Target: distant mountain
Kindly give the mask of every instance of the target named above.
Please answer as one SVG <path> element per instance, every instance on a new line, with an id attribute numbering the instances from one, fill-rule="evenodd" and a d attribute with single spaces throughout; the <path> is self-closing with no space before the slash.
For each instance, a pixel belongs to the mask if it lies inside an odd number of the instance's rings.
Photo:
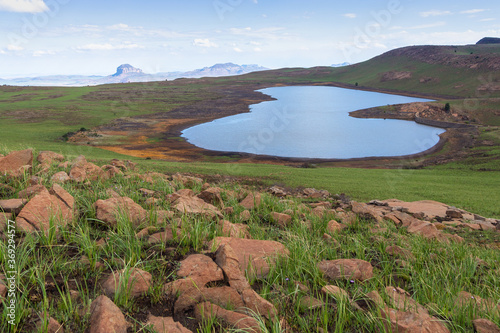
<path id="1" fill-rule="evenodd" d="M 128 64 L 124 64 L 119 66 L 114 74 L 107 76 L 91 76 L 71 75 L 67 76 L 63 75 L 51 76 L 31 77 L 11 79 L 0 79 L 0 84 L 20 86 L 79 86 L 136 82 L 146 82 L 170 80 L 181 78 L 190 78 L 213 77 L 228 76 L 245 74 L 257 71 L 267 70 L 267 68 L 256 65 L 239 65 L 231 63 L 217 64 L 213 66 L 186 72 L 169 72 L 153 74 L 149 74 L 145 73 L 140 69 Z"/>
<path id="2" fill-rule="evenodd" d="M 344 63 L 336 64 L 332 64 L 331 67 L 343 67 L 348 66 L 351 64 L 347 62 L 342 62 Z"/>
<path id="3" fill-rule="evenodd" d="M 486 37 L 484 38 L 483 38 L 475 44 L 478 44 L 476 45 L 487 44 L 500 44 L 500 38 L 494 37 Z"/>

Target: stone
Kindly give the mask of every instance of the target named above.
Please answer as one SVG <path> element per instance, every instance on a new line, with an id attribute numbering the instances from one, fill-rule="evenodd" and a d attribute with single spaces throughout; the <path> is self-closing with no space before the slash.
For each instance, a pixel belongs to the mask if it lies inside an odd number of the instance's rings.
<path id="1" fill-rule="evenodd" d="M 341 231 L 345 228 L 348 226 L 346 226 L 341 224 L 334 220 L 330 220 L 332 221 L 329 221 L 327 227 L 327 231 L 333 234 Z"/>
<path id="2" fill-rule="evenodd" d="M 242 207 L 248 210 L 251 210 L 255 208 L 260 206 L 261 202 L 261 195 L 258 193 L 251 193 L 247 195 L 246 198 L 241 201 L 240 204 Z"/>
<path id="3" fill-rule="evenodd" d="M 63 184 L 71 180 L 71 179 L 68 174 L 64 171 L 62 171 L 55 174 L 51 177 L 51 181 L 55 183 L 59 183 Z"/>
<path id="4" fill-rule="evenodd" d="M 124 172 L 129 170 L 127 166 L 124 162 L 117 159 L 113 159 L 108 163 L 111 165 L 119 169 Z"/>
<path id="5" fill-rule="evenodd" d="M 494 300 L 488 299 L 484 299 L 477 295 L 470 294 L 470 293 L 465 291 L 461 291 L 457 296 L 455 303 L 457 307 L 465 307 L 470 306 L 477 307 L 480 311 L 485 311 L 496 314 L 500 314 L 500 305 Z"/>
<path id="6" fill-rule="evenodd" d="M 253 332 L 257 333 L 261 332 L 259 325 L 256 319 L 244 314 L 238 313 L 233 311 L 229 311 L 222 308 L 209 302 L 205 302 L 198 304 L 195 308 L 195 316 L 198 321 L 210 320 L 216 318 L 222 320 L 232 326 L 236 329 L 241 330 L 245 332 Z"/>
<path id="7" fill-rule="evenodd" d="M 286 190 L 278 186 L 273 186 L 268 189 L 268 192 L 274 196 L 281 198 L 286 196 L 287 195 Z"/>
<path id="8" fill-rule="evenodd" d="M 148 239 L 148 244 L 152 244 L 165 243 L 169 241 L 174 240 L 174 236 L 172 231 L 171 228 L 167 228 L 165 231 L 152 234 Z"/>
<path id="9" fill-rule="evenodd" d="M 223 270 L 228 281 L 230 286 L 234 288 L 239 292 L 240 292 L 251 287 L 244 275 L 240 265 L 239 259 L 235 252 L 229 244 L 219 246 L 216 252 L 216 258 L 215 260 L 218 266 Z"/>
<path id="10" fill-rule="evenodd" d="M 72 165 L 69 175 L 72 181 L 81 182 L 87 181 L 85 180 L 95 181 L 105 176 L 105 172 L 101 168 L 94 164 L 87 161 L 83 155 L 79 155 L 75 160 Z"/>
<path id="11" fill-rule="evenodd" d="M 161 200 L 160 199 L 151 197 L 152 198 L 148 198 L 144 203 L 147 207 L 159 206 L 161 202 Z"/>
<path id="12" fill-rule="evenodd" d="M 424 221 L 417 220 L 413 222 L 412 222 L 410 226 L 408 227 L 407 231 L 412 234 L 416 234 L 428 239 L 433 239 L 437 238 L 440 233 L 439 231 L 432 223 Z"/>
<path id="13" fill-rule="evenodd" d="M 387 220 L 393 221 L 397 226 L 408 227 L 413 223 L 418 223 L 421 221 L 406 213 L 403 213 L 398 211 L 394 211 L 384 216 L 384 218 Z"/>
<path id="14" fill-rule="evenodd" d="M 112 165 L 105 165 L 100 168 L 105 172 L 106 177 L 104 177 L 109 179 L 119 175 L 123 175 L 123 172 L 118 168 Z"/>
<path id="15" fill-rule="evenodd" d="M 6 200 L 0 200 L 0 212 L 13 213 L 18 214 L 27 202 L 27 200 L 23 199 L 10 199 Z"/>
<path id="16" fill-rule="evenodd" d="M 337 211 L 335 214 L 337 218 L 337 219 L 341 220 L 343 224 L 348 225 L 355 223 L 357 220 L 357 215 L 352 212 L 347 212 Z"/>
<path id="17" fill-rule="evenodd" d="M 156 210 L 155 213 L 156 213 L 156 217 L 157 223 L 164 223 L 174 218 L 175 214 L 174 212 L 165 210 Z"/>
<path id="18" fill-rule="evenodd" d="M 204 288 L 201 289 L 201 299 L 225 308 L 233 308 L 237 310 L 241 311 L 247 306 L 244 302 L 241 296 L 236 289 L 226 286 L 222 286 L 224 287 Z"/>
<path id="19" fill-rule="evenodd" d="M 366 294 L 367 299 L 369 299 L 373 305 L 374 305 L 380 308 L 384 308 L 386 305 L 384 301 L 378 292 L 379 291 L 374 290 Z"/>
<path id="20" fill-rule="evenodd" d="M 489 222 L 485 221 L 475 220 L 474 223 L 479 225 L 481 229 L 481 230 L 485 231 L 490 230 L 497 230 L 495 229 L 499 226 L 498 225 L 496 226 Z"/>
<path id="21" fill-rule="evenodd" d="M 383 218 L 382 219 L 382 214 L 369 205 L 353 201 L 351 202 L 352 210 L 353 212 L 358 215 L 368 219 L 372 219 L 376 221 L 377 222 L 382 222 Z"/>
<path id="22" fill-rule="evenodd" d="M 143 196 L 146 197 L 155 197 L 156 195 L 156 191 L 151 190 L 143 188 L 139 189 L 139 193 Z"/>
<path id="23" fill-rule="evenodd" d="M 402 248 L 398 246 L 389 246 L 385 249 L 386 253 L 387 253 L 393 256 L 400 257 L 406 259 L 414 260 L 415 258 L 411 251 Z"/>
<path id="24" fill-rule="evenodd" d="M 152 276 L 150 273 L 137 268 L 132 268 L 128 269 L 125 269 L 111 273 L 107 280 L 103 284 L 103 288 L 105 292 L 109 297 L 113 297 L 117 292 L 121 292 L 130 297 L 134 298 L 146 294 L 152 282 Z M 126 288 L 124 285 L 125 281 L 127 283 Z"/>
<path id="25" fill-rule="evenodd" d="M 283 228 L 289 227 L 293 218 L 290 215 L 276 212 L 272 212 L 271 215 L 270 214 L 272 220 L 279 226 Z"/>
<path id="26" fill-rule="evenodd" d="M 245 222 L 250 220 L 251 218 L 251 214 L 249 210 L 245 210 L 241 212 L 239 216 L 241 220 Z"/>
<path id="27" fill-rule="evenodd" d="M 157 228 L 152 226 L 150 226 L 143 229 L 136 233 L 135 237 L 138 239 L 142 239 L 148 236 L 149 236 L 149 234 L 157 230 Z"/>
<path id="28" fill-rule="evenodd" d="M 1 279 L 0 282 L 0 301 L 5 298 L 8 292 L 8 288 L 7 287 Z"/>
<path id="29" fill-rule="evenodd" d="M 171 176 L 173 180 L 183 184 L 184 186 L 192 188 L 193 187 L 197 186 L 201 186 L 203 185 L 203 181 L 201 178 L 183 175 L 179 173 L 177 173 Z"/>
<path id="30" fill-rule="evenodd" d="M 16 224 L 20 227 L 29 229 L 23 231 L 30 232 L 34 230 L 48 232 L 51 226 L 57 228 L 60 226 L 64 226 L 71 222 L 72 222 L 74 213 L 74 198 L 60 186 L 54 183 L 49 193 L 47 190 L 41 192 L 31 199 L 16 217 Z M 28 224 L 32 226 L 34 228 L 30 228 Z"/>
<path id="31" fill-rule="evenodd" d="M 149 313 L 147 323 L 146 321 L 146 326 L 151 325 L 157 333 L 192 333 L 192 331 L 184 327 L 181 323 L 177 322 L 176 323 L 172 317 L 156 317 Z"/>
<path id="32" fill-rule="evenodd" d="M 240 264 L 240 268 L 243 272 L 246 271 L 250 276 L 263 277 L 268 275 L 270 267 L 269 266 L 278 255 L 284 256 L 289 254 L 289 252 L 284 245 L 276 241 L 258 240 L 245 239 L 230 237 L 216 237 L 209 243 L 209 248 L 217 248 L 221 245 L 229 244 L 238 256 L 238 260 Z"/>
<path id="33" fill-rule="evenodd" d="M 446 212 L 446 217 L 454 219 L 452 218 L 455 218 L 459 219 L 463 218 L 463 216 L 461 212 L 459 210 L 455 209 L 447 209 Z"/>
<path id="34" fill-rule="evenodd" d="M 348 292 L 340 288 L 337 286 L 331 285 L 327 285 L 322 288 L 321 291 L 324 295 L 330 296 L 337 300 L 343 298 L 348 299 L 349 297 Z"/>
<path id="35" fill-rule="evenodd" d="M 210 204 L 220 208 L 224 208 L 224 203 L 221 196 L 222 189 L 217 187 L 210 187 L 203 191 L 198 195 L 199 198 Z"/>
<path id="36" fill-rule="evenodd" d="M 38 331 L 42 331 L 45 333 L 64 333 L 64 329 L 62 325 L 53 318 L 51 316 L 45 326 L 43 320 L 38 321 L 36 326 Z"/>
<path id="37" fill-rule="evenodd" d="M 229 237 L 250 239 L 251 237 L 250 236 L 249 229 L 248 225 L 242 224 L 234 224 L 226 220 L 222 220 L 218 223 L 222 226 L 222 232 L 223 236 Z"/>
<path id="38" fill-rule="evenodd" d="M 222 211 L 224 215 L 230 215 L 234 214 L 234 207 L 225 207 Z"/>
<path id="39" fill-rule="evenodd" d="M 123 333 L 127 332 L 128 325 L 122 312 L 108 297 L 101 295 L 94 300 L 91 304 L 90 309 L 91 314 L 90 319 L 90 326 L 89 333 L 101 333 L 106 332 Z"/>
<path id="40" fill-rule="evenodd" d="M 325 260 L 321 261 L 318 265 L 319 270 L 323 272 L 327 278 L 332 280 L 345 279 L 352 279 L 362 281 L 364 281 L 373 277 L 373 269 L 372 265 L 368 262 L 363 260 L 355 259 L 340 259 L 336 260 Z"/>
<path id="41" fill-rule="evenodd" d="M 258 314 L 267 318 L 272 319 L 276 318 L 278 313 L 276 309 L 273 304 L 263 298 L 251 288 L 249 288 L 242 291 L 241 294 L 244 303 L 247 308 L 252 312 Z"/>
<path id="42" fill-rule="evenodd" d="M 212 282 L 220 281 L 224 279 L 223 271 L 210 257 L 200 254 L 194 254 L 189 256 L 181 262 L 181 266 L 177 273 L 178 276 L 182 278 L 189 278 L 196 282 L 199 288 L 204 287 L 207 283 Z"/>
<path id="43" fill-rule="evenodd" d="M 32 149 L 25 149 L 27 150 L 17 151 L 13 152 L 4 157 L 0 158 L 0 174 L 15 176 L 15 177 L 20 176 L 23 172 L 23 167 L 27 165 L 32 166 L 33 158 L 33 153 Z"/>
<path id="44" fill-rule="evenodd" d="M 474 328 L 475 329 L 477 333 L 500 333 L 500 327 L 498 326 L 494 323 L 489 320 L 485 319 L 476 319 L 472 321 Z"/>
<path id="45" fill-rule="evenodd" d="M 303 197 L 308 198 L 317 199 L 322 198 L 326 198 L 330 196 L 330 194 L 328 191 L 324 190 L 319 190 L 312 188 L 307 188 L 303 190 Z"/>
<path id="46" fill-rule="evenodd" d="M 47 164 L 49 165 L 55 162 L 63 162 L 65 158 L 64 157 L 63 155 L 50 151 L 40 151 L 40 152 L 37 157 L 37 161 L 42 164 Z"/>
<path id="47" fill-rule="evenodd" d="M 397 287 L 387 286 L 385 290 L 389 298 L 392 302 L 395 309 L 403 311 L 410 311 L 414 313 L 423 314 L 429 314 L 426 308 L 425 308 L 413 299 L 410 296 L 406 291 L 401 288 Z"/>
<path id="48" fill-rule="evenodd" d="M 384 319 L 383 323 L 387 331 L 402 333 L 411 333 L 415 332 L 428 333 L 448 333 L 450 332 L 443 323 L 442 323 L 436 318 L 428 315 L 409 312 L 405 312 L 392 309 L 386 307 L 385 310 L 381 311 L 382 318 Z"/>
<path id="49" fill-rule="evenodd" d="M 183 214 L 189 214 L 202 215 L 209 218 L 222 218 L 222 214 L 216 207 L 212 205 L 207 203 L 201 199 L 197 197 L 187 196 L 179 196 L 174 202 L 174 209 Z"/>
<path id="50" fill-rule="evenodd" d="M 303 310 L 314 310 L 323 307 L 325 304 L 321 301 L 313 297 L 309 296 L 305 296 L 299 299 L 299 307 Z"/>
<path id="51" fill-rule="evenodd" d="M 94 207 L 96 210 L 96 217 L 112 227 L 116 227 L 118 223 L 118 218 L 121 217 L 128 219 L 134 226 L 138 226 L 149 218 L 149 213 L 143 208 L 128 197 L 122 197 L 118 198 L 112 198 L 104 200 L 100 199 L 94 203 Z"/>
<path id="52" fill-rule="evenodd" d="M 23 190 L 18 193 L 18 198 L 27 199 L 29 199 L 42 192 L 48 192 L 48 191 L 45 186 L 41 185 L 33 185 Z"/>

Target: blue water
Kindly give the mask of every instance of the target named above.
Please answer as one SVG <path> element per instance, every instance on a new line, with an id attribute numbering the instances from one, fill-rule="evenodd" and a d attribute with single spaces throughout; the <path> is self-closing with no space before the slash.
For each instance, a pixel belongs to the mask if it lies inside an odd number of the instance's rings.
<path id="1" fill-rule="evenodd" d="M 205 149 L 228 152 L 238 152 L 285 157 L 341 159 L 382 156 L 401 156 L 422 152 L 436 145 L 443 130 L 438 128 L 418 124 L 412 121 L 373 119 L 361 119 L 350 117 L 348 112 L 384 105 L 428 101 L 424 99 L 332 87 L 317 86 L 270 87 L 259 91 L 278 100 L 264 102 L 250 106 L 250 113 L 240 114 L 219 119 L 186 129 L 182 132 L 182 136 L 192 144 Z"/>

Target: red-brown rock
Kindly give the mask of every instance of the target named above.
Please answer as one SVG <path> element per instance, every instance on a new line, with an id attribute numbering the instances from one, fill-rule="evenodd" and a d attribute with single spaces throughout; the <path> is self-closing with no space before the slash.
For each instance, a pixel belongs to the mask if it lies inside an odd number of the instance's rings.
<path id="1" fill-rule="evenodd" d="M 382 222 L 383 219 L 382 214 L 371 206 L 367 204 L 353 201 L 354 202 L 351 202 L 352 207 L 352 211 L 356 214 L 368 219 L 372 219 L 378 222 Z"/>
<path id="2" fill-rule="evenodd" d="M 414 255 L 411 252 L 411 251 L 404 249 L 398 246 L 389 246 L 385 249 L 386 253 L 387 253 L 393 256 L 399 257 L 405 259 L 409 259 L 413 260 L 414 259 Z"/>
<path id="3" fill-rule="evenodd" d="M 243 208 L 250 210 L 260 206 L 261 202 L 261 197 L 260 193 L 249 193 L 246 198 L 241 201 L 240 204 Z"/>
<path id="4" fill-rule="evenodd" d="M 211 187 L 199 193 L 198 197 L 206 202 L 222 209 L 224 208 L 224 203 L 221 196 L 222 189 L 217 187 Z"/>
<path id="5" fill-rule="evenodd" d="M 168 241 L 174 240 L 174 236 L 172 231 L 169 227 L 165 231 L 156 233 L 151 235 L 148 239 L 148 244 L 153 244 L 164 243 Z"/>
<path id="6" fill-rule="evenodd" d="M 121 197 L 119 198 L 112 198 L 104 200 L 99 200 L 94 204 L 97 219 L 101 220 L 113 227 L 117 225 L 119 216 L 128 219 L 135 227 L 146 221 L 149 217 L 149 213 L 131 199 L 127 197 Z"/>
<path id="7" fill-rule="evenodd" d="M 440 233 L 438 229 L 432 223 L 418 220 L 417 220 L 413 222 L 412 222 L 408 229 L 407 229 L 409 233 L 414 234 L 420 235 L 425 238 L 429 239 L 433 239 L 437 238 Z"/>
<path id="8" fill-rule="evenodd" d="M 87 180 L 94 181 L 105 176 L 105 172 L 101 168 L 94 164 L 87 161 L 83 155 L 80 155 L 73 163 L 71 170 L 69 175 L 71 179 L 77 182 L 83 182 Z"/>
<path id="9" fill-rule="evenodd" d="M 207 283 L 212 282 L 219 281 L 224 279 L 223 271 L 221 269 L 210 257 L 200 254 L 194 254 L 189 256 L 181 262 L 181 266 L 177 274 L 180 277 L 190 278 L 195 281 L 196 281 L 199 287 L 204 287 Z"/>
<path id="10" fill-rule="evenodd" d="M 64 161 L 64 156 L 60 154 L 50 151 L 41 151 L 37 157 L 37 161 L 42 164 L 46 164 L 50 165 L 54 162 L 60 162 Z"/>
<path id="11" fill-rule="evenodd" d="M 10 199 L 6 200 L 0 200 L 0 212 L 2 211 L 8 213 L 19 213 L 24 206 L 27 202 L 27 200 L 23 199 Z"/>
<path id="12" fill-rule="evenodd" d="M 48 192 L 44 185 L 33 185 L 23 190 L 18 193 L 18 198 L 27 199 L 29 199 L 42 192 Z"/>
<path id="13" fill-rule="evenodd" d="M 222 214 L 216 207 L 212 205 L 207 203 L 201 199 L 197 197 L 189 196 L 179 196 L 174 202 L 174 208 L 179 212 L 183 214 L 197 214 L 205 216 L 209 218 L 213 218 L 217 217 L 222 218 Z"/>
<path id="14" fill-rule="evenodd" d="M 386 307 L 382 312 L 381 310 L 382 318 L 388 321 L 383 321 L 387 331 L 402 333 L 412 333 L 416 332 L 423 333 L 448 333 L 450 332 L 443 323 L 442 323 L 436 318 L 425 314 L 410 312 L 405 312 L 392 309 Z"/>
<path id="15" fill-rule="evenodd" d="M 226 220 L 222 220 L 218 223 L 222 226 L 222 234 L 227 237 L 242 238 L 244 238 L 249 239 L 250 237 L 249 229 L 248 225 L 242 224 L 234 224 Z"/>
<path id="16" fill-rule="evenodd" d="M 329 221 L 327 227 L 327 231 L 333 234 L 334 233 L 342 231 L 346 226 L 341 224 L 334 220 L 330 220 L 332 221 Z"/>
<path id="17" fill-rule="evenodd" d="M 36 326 L 39 331 L 43 331 L 45 333 L 64 333 L 64 329 L 62 325 L 53 318 L 51 316 L 45 326 L 43 322 L 44 321 L 39 321 Z"/>
<path id="18" fill-rule="evenodd" d="M 51 177 L 51 181 L 55 183 L 59 183 L 63 184 L 71 180 L 71 179 L 68 174 L 64 171 L 62 171 L 55 174 Z"/>
<path id="19" fill-rule="evenodd" d="M 21 175 L 24 166 L 32 166 L 33 158 L 33 153 L 32 149 L 26 149 L 28 150 L 16 151 L 11 153 L 4 157 L 0 158 L 0 174 L 8 175 L 17 176 Z"/>
<path id="20" fill-rule="evenodd" d="M 477 333 L 500 333 L 500 327 L 498 326 L 494 323 L 489 320 L 485 319 L 476 319 L 472 321 L 474 328 L 475 329 Z"/>
<path id="21" fill-rule="evenodd" d="M 229 311 L 222 308 L 209 302 L 199 303 L 195 308 L 195 316 L 198 321 L 208 320 L 214 318 L 216 318 L 224 321 L 232 326 L 237 329 L 243 330 L 246 332 L 254 332 L 256 333 L 261 332 L 258 322 L 253 318 L 249 316 L 239 313 L 233 311 Z"/>
<path id="22" fill-rule="evenodd" d="M 271 215 L 271 219 L 279 226 L 283 228 L 290 226 L 292 219 L 291 215 L 276 212 L 272 212 Z"/>
<path id="23" fill-rule="evenodd" d="M 129 325 L 128 325 L 122 312 L 108 297 L 101 295 L 94 300 L 91 304 L 90 310 L 91 314 L 90 319 L 90 326 L 89 333 L 102 333 L 106 332 L 121 333 L 126 333 Z"/>
<path id="24" fill-rule="evenodd" d="M 373 268 L 371 264 L 363 260 L 355 259 L 340 259 L 336 260 L 323 260 L 318 264 L 318 268 L 324 273 L 326 277 L 333 280 L 342 279 L 353 279 L 363 281 L 369 279 L 373 277 Z"/>
<path id="25" fill-rule="evenodd" d="M 152 281 L 152 276 L 150 273 L 137 268 L 131 268 L 127 270 L 124 269 L 119 271 L 113 272 L 103 284 L 103 288 L 105 292 L 109 297 L 113 297 L 118 292 L 124 293 L 129 297 L 138 297 L 147 293 Z M 125 286 L 125 282 L 128 284 Z"/>
<path id="26" fill-rule="evenodd" d="M 181 323 L 177 322 L 176 323 L 172 317 L 156 317 L 150 314 L 149 313 L 148 320 L 146 325 L 152 325 L 153 329 L 158 333 L 192 333 L 192 331 L 184 327 Z"/>

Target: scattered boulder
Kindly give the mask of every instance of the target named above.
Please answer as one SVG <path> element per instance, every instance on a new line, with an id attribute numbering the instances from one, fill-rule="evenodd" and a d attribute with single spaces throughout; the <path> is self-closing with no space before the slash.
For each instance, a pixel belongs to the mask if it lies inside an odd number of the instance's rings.
<path id="1" fill-rule="evenodd" d="M 261 195 L 258 193 L 251 193 L 247 195 L 246 198 L 241 201 L 240 204 L 242 207 L 248 210 L 251 210 L 255 208 L 260 206 L 261 202 Z"/>
<path id="2" fill-rule="evenodd" d="M 0 174 L 9 175 L 16 177 L 21 175 L 26 169 L 25 166 L 32 166 L 33 160 L 33 153 L 32 149 L 25 149 L 27 150 L 17 151 L 13 152 L 4 157 L 0 158 Z"/>
<path id="3" fill-rule="evenodd" d="M 101 295 L 94 300 L 91 304 L 90 309 L 91 314 L 90 319 L 90 326 L 89 333 L 100 333 L 105 332 L 126 333 L 129 325 L 128 325 L 122 312 L 108 297 Z"/>
<path id="4" fill-rule="evenodd" d="M 224 203 L 221 196 L 222 189 L 217 187 L 211 187 L 199 193 L 198 197 L 203 200 L 207 203 L 213 205 L 222 209 L 224 208 Z"/>
<path id="5" fill-rule="evenodd" d="M 324 306 L 325 304 L 321 301 L 313 297 L 309 296 L 305 296 L 299 299 L 299 308 L 303 310 L 312 310 L 320 308 Z"/>
<path id="6" fill-rule="evenodd" d="M 274 196 L 281 198 L 286 196 L 287 194 L 286 190 L 278 186 L 273 186 L 268 189 L 268 192 Z"/>
<path id="7" fill-rule="evenodd" d="M 112 165 L 105 165 L 100 168 L 105 172 L 106 178 L 112 178 L 118 175 L 123 175 L 123 172 L 118 168 Z"/>
<path id="8" fill-rule="evenodd" d="M 87 180 L 94 181 L 105 176 L 105 172 L 101 168 L 94 164 L 87 161 L 83 155 L 79 155 L 75 160 L 72 165 L 69 176 L 74 181 L 79 182 L 83 182 Z"/>
<path id="9" fill-rule="evenodd" d="M 324 286 L 321 290 L 324 295 L 331 296 L 335 299 L 337 300 L 343 298 L 348 299 L 349 297 L 348 293 L 345 290 L 333 285 L 326 285 L 328 286 Z"/>
<path id="10" fill-rule="evenodd" d="M 242 238 L 250 239 L 251 237 L 250 236 L 249 229 L 248 225 L 242 224 L 234 224 L 226 220 L 222 220 L 218 223 L 222 226 L 222 234 L 227 237 Z"/>
<path id="11" fill-rule="evenodd" d="M 475 329 L 477 333 L 500 333 L 500 327 L 498 326 L 494 323 L 489 320 L 485 319 L 476 319 L 472 321 L 474 328 Z"/>
<path id="12" fill-rule="evenodd" d="M 209 218 L 215 218 L 217 217 L 222 218 L 222 214 L 216 207 L 212 205 L 207 203 L 198 197 L 181 195 L 177 197 L 173 203 L 174 205 L 174 209 L 183 214 L 197 214 L 205 216 Z"/>
<path id="13" fill-rule="evenodd" d="M 51 181 L 55 183 L 59 183 L 63 184 L 71 180 L 71 179 L 68 174 L 64 171 L 62 171 L 55 174 L 51 177 Z"/>
<path id="14" fill-rule="evenodd" d="M 167 228 L 165 231 L 152 234 L 148 239 L 148 244 L 153 244 L 164 243 L 175 239 L 171 228 Z"/>
<path id="15" fill-rule="evenodd" d="M 18 198 L 25 199 L 29 199 L 40 193 L 45 192 L 47 191 L 46 187 L 42 185 L 33 185 L 23 190 L 18 193 Z"/>
<path id="16" fill-rule="evenodd" d="M 251 218 L 251 214 L 249 210 L 245 210 L 241 212 L 239 216 L 241 220 L 245 222 L 250 220 Z"/>
<path id="17" fill-rule="evenodd" d="M 319 270 L 323 272 L 327 278 L 332 280 L 345 279 L 352 279 L 362 281 L 364 281 L 373 277 L 373 269 L 372 265 L 368 262 L 363 260 L 357 259 L 340 259 L 336 260 L 325 260 L 321 261 L 318 265 Z"/>
<path id="18" fill-rule="evenodd" d="M 53 223 L 52 227 L 58 228 L 60 226 L 65 226 L 73 220 L 74 208 L 74 198 L 59 185 L 54 183 L 49 193 L 46 189 L 42 191 L 29 201 L 17 216 L 16 223 L 19 229 L 26 232 L 41 231 L 47 232 Z"/>
<path id="19" fill-rule="evenodd" d="M 157 333 L 192 333 L 192 331 L 184 327 L 181 323 L 177 322 L 176 323 L 172 317 L 157 317 L 149 314 L 148 319 L 146 326 L 151 325 Z"/>
<path id="20" fill-rule="evenodd" d="M 342 231 L 346 226 L 341 224 L 334 220 L 332 220 L 328 222 L 327 229 L 328 232 L 333 234 L 334 233 Z"/>
<path id="21" fill-rule="evenodd" d="M 272 212 L 271 215 L 271 219 L 279 226 L 283 228 L 289 227 L 293 218 L 290 215 L 276 212 Z"/>
<path id="22" fill-rule="evenodd" d="M 458 219 L 464 218 L 463 217 L 462 213 L 459 210 L 451 208 L 446 210 L 446 217 L 453 219 L 455 218 Z"/>
<path id="23" fill-rule="evenodd" d="M 412 234 L 416 234 L 428 239 L 433 239 L 437 238 L 440 233 L 436 226 L 429 222 L 419 220 L 415 220 L 417 221 L 412 222 L 410 226 L 408 227 L 407 231 Z"/>
<path id="24" fill-rule="evenodd" d="M 259 277 L 267 276 L 270 268 L 269 265 L 279 255 L 288 255 L 289 252 L 284 245 L 276 241 L 256 240 L 245 239 L 230 237 L 217 237 L 209 243 L 209 248 L 217 248 L 221 245 L 229 244 L 234 251 L 238 254 L 238 259 L 241 271 L 247 271 L 247 274 Z"/>
<path id="25" fill-rule="evenodd" d="M 107 280 L 103 284 L 103 288 L 105 292 L 109 297 L 113 297 L 118 292 L 124 293 L 129 297 L 138 297 L 147 293 L 152 281 L 152 276 L 150 273 L 137 268 L 130 268 L 129 270 L 125 269 L 111 273 Z M 122 284 L 127 283 L 126 287 Z"/>
<path id="26" fill-rule="evenodd" d="M 385 249 L 386 253 L 387 253 L 393 256 L 399 257 L 405 259 L 413 260 L 415 259 L 413 253 L 412 255 L 411 251 L 404 249 L 398 246 L 389 246 Z"/>
<path id="27" fill-rule="evenodd" d="M 0 200 L 0 212 L 13 213 L 18 214 L 27 202 L 27 200 L 23 199 L 11 199 L 7 200 Z"/>
<path id="28" fill-rule="evenodd" d="M 46 324 L 45 324 L 43 320 L 38 321 L 36 326 L 38 331 L 42 331 L 45 333 L 64 333 L 64 329 L 62 325 L 53 318 L 51 316 Z"/>
<path id="29" fill-rule="evenodd" d="M 55 162 L 63 162 L 65 158 L 64 157 L 63 155 L 50 151 L 40 151 L 40 152 L 37 157 L 37 161 L 42 164 L 50 165 Z"/>
<path id="30" fill-rule="evenodd" d="M 200 254 L 194 254 L 189 256 L 181 262 L 180 268 L 177 273 L 178 276 L 182 278 L 189 278 L 197 283 L 198 287 L 204 287 L 207 283 L 212 282 L 219 281 L 224 279 L 223 271 L 221 269 L 210 257 Z"/>
<path id="31" fill-rule="evenodd" d="M 376 221 L 377 222 L 382 222 L 383 218 L 382 214 L 371 206 L 367 204 L 353 201 L 351 203 L 352 208 L 352 212 L 353 212 L 358 215 L 368 219 L 372 219 Z"/>
<path id="32" fill-rule="evenodd" d="M 121 197 L 117 198 L 112 198 L 104 200 L 100 199 L 94 203 L 94 207 L 96 210 L 96 217 L 112 227 L 116 227 L 118 223 L 118 218 L 122 216 L 130 221 L 136 227 L 145 221 L 149 218 L 149 213 L 143 208 L 128 197 Z"/>
<path id="33" fill-rule="evenodd" d="M 184 186 L 192 188 L 193 187 L 197 186 L 201 186 L 203 185 L 203 181 L 201 178 L 183 175 L 179 173 L 177 173 L 171 176 L 173 180 L 183 184 Z"/>
<path id="34" fill-rule="evenodd" d="M 385 310 L 381 311 L 382 317 L 384 319 L 383 323 L 387 331 L 391 332 L 408 333 L 417 332 L 440 333 L 448 333 L 450 332 L 443 323 L 436 318 L 425 314 L 410 312 L 405 312 L 385 307 Z"/>
<path id="35" fill-rule="evenodd" d="M 199 304 L 195 308 L 195 316 L 198 321 L 209 320 L 215 318 L 222 320 L 237 329 L 242 330 L 246 332 L 254 332 L 256 333 L 261 332 L 258 322 L 253 318 L 247 315 L 239 313 L 233 311 L 229 311 L 222 308 L 209 302 L 204 302 Z"/>

